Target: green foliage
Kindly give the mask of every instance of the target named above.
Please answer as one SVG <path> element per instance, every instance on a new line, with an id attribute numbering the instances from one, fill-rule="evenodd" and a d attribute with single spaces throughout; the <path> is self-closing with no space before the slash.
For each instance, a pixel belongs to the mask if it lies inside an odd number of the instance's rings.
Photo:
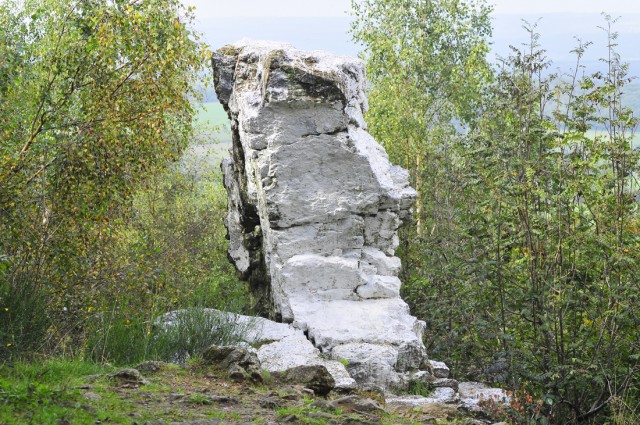
<path id="1" fill-rule="evenodd" d="M 515 50 L 498 75 L 493 106 L 486 113 L 473 149 L 466 154 L 476 182 L 473 186 L 474 199 L 482 201 L 467 208 L 476 223 L 485 223 L 472 229 L 483 244 L 476 247 L 479 274 L 483 301 L 473 308 L 487 318 L 471 332 L 485 336 L 482 351 L 498 353 L 507 360 L 513 381 L 523 383 L 540 394 L 549 394 L 560 402 L 547 409 L 560 420 L 582 421 L 598 415 L 610 401 L 633 388 L 637 398 L 638 384 L 634 378 L 639 364 L 633 353 L 638 352 L 638 324 L 635 308 L 640 292 L 635 282 L 640 262 L 638 247 L 637 183 L 635 179 L 640 167 L 640 157 L 630 144 L 639 121 L 621 103 L 621 93 L 628 82 L 627 69 L 615 51 L 615 37 L 608 20 L 607 32 L 609 51 L 607 56 L 608 72 L 581 76 L 579 61 L 586 46 L 577 46 L 576 72 L 561 78 L 543 73 L 548 65 L 538 44 L 534 27 L 527 27 L 532 40 L 526 50 Z M 607 128 L 605 133 L 589 137 L 588 130 L 596 126 Z"/>
<path id="2" fill-rule="evenodd" d="M 98 291 L 109 283 L 103 279 L 110 266 L 113 227 L 128 211 L 128 200 L 142 182 L 164 169 L 168 162 L 178 159 L 192 132 L 192 102 L 206 51 L 190 28 L 193 15 L 175 0 L 158 0 L 73 3 L 67 0 L 35 0 L 26 2 L 6 1 L 0 5 L 1 40 L 0 51 L 0 231 L 0 251 L 4 272 L 0 277 L 2 287 L 18 294 L 18 286 L 29 285 L 47 291 L 55 333 L 62 338 L 84 320 L 79 313 L 87 308 L 86 295 Z"/>
<path id="3" fill-rule="evenodd" d="M 608 16 L 604 28 L 609 47 L 604 59 L 609 71 L 588 74 L 579 62 L 589 43 L 580 43 L 576 49 L 577 66 L 568 74 L 552 74 L 534 26 L 524 25 L 531 37 L 529 45 L 512 51 L 489 78 L 482 72 L 465 78 L 472 86 L 462 89 L 469 99 L 455 91 L 466 83 L 448 77 L 452 68 L 473 51 L 480 55 L 475 64 L 484 63 L 483 30 L 476 31 L 478 38 L 464 39 L 474 25 L 487 25 L 485 9 L 475 3 L 447 10 L 454 2 L 363 2 L 355 2 L 356 39 L 366 44 L 369 74 L 372 81 L 369 120 L 372 133 L 385 144 L 393 160 L 411 169 L 419 195 L 415 210 L 416 225 L 404 230 L 400 251 L 405 265 L 403 294 L 416 314 L 427 323 L 425 342 L 432 357 L 449 361 L 454 373 L 497 383 L 525 393 L 534 400 L 521 405 L 521 423 L 571 423 L 612 419 L 623 405 L 622 417 L 636 417 L 640 391 L 639 323 L 637 313 L 640 290 L 637 281 L 640 266 L 638 200 L 639 153 L 632 146 L 639 120 L 623 104 L 623 95 L 632 79 L 615 50 L 616 36 Z M 439 19 L 420 21 L 431 10 L 450 11 Z M 448 35 L 438 39 L 438 23 L 447 21 Z M 456 56 L 457 47 L 476 43 L 478 47 Z M 450 48 L 431 43 L 435 40 L 467 40 L 463 43 L 448 42 Z M 441 63 L 437 53 L 446 51 Z M 469 68 L 456 68 L 456 75 Z"/>
<path id="4" fill-rule="evenodd" d="M 244 310 L 249 300 L 225 254 L 227 244 L 221 220 L 227 203 L 219 172 L 214 170 L 215 154 L 203 156 L 202 151 L 212 151 L 211 136 L 215 130 L 200 124 L 194 133 L 192 105 L 202 90 L 202 79 L 207 50 L 190 27 L 195 16 L 175 0 L 158 0 L 72 3 L 67 0 L 35 0 L 26 2 L 4 2 L 0 7 L 2 30 L 0 81 L 0 228 L 0 299 L 10 319 L 0 324 L 3 357 L 38 351 L 72 354 L 81 353 L 89 336 L 92 356 L 125 363 L 159 355 L 151 333 L 156 316 L 181 307 L 203 306 Z M 183 156 L 189 141 L 193 144 Z"/>
<path id="5" fill-rule="evenodd" d="M 223 220 L 226 209 L 226 192 L 222 185 L 215 158 L 198 152 L 190 153 L 181 162 L 163 174 L 149 181 L 146 188 L 137 193 L 133 200 L 133 215 L 120 227 L 117 250 L 122 257 L 115 263 L 120 265 L 123 278 L 119 280 L 123 287 L 116 283 L 104 290 L 114 292 L 112 297 L 117 297 L 117 292 L 124 291 L 143 301 L 146 297 L 152 302 L 166 308 L 190 305 L 200 305 L 219 308 L 230 308 L 236 311 L 246 308 L 246 298 L 237 305 L 231 306 L 232 300 L 243 300 L 245 286 L 238 282 L 233 267 L 226 258 L 227 243 Z M 210 147 L 200 146 L 204 151 Z"/>
<path id="6" fill-rule="evenodd" d="M 233 322 L 230 317 L 209 314 L 203 307 L 213 307 L 228 311 L 245 311 L 249 306 L 249 298 L 246 285 L 238 281 L 235 271 L 226 258 L 227 243 L 222 223 L 226 205 L 226 194 L 222 185 L 219 171 L 215 171 L 212 159 L 196 149 L 197 153 L 190 153 L 163 174 L 153 179 L 133 197 L 131 217 L 114 227 L 111 268 L 103 279 L 109 282 L 95 297 L 91 316 L 97 318 L 88 329 L 90 355 L 97 360 L 107 360 L 120 364 L 132 364 L 145 359 L 176 360 L 176 355 L 182 358 L 198 354 L 200 350 L 214 343 L 230 343 L 246 330 L 242 324 Z M 177 314 L 174 326 L 163 328 L 156 326 L 157 318 L 168 311 L 188 307 Z M 195 145 L 194 149 L 209 147 Z"/>
<path id="7" fill-rule="evenodd" d="M 434 385 L 428 385 L 421 381 L 417 380 L 413 380 L 409 382 L 406 393 L 412 395 L 419 395 L 425 397 L 432 397 L 435 389 Z"/>
<path id="8" fill-rule="evenodd" d="M 116 305 L 113 310 L 104 314 L 94 316 L 98 324 L 90 328 L 92 332 L 88 338 L 86 350 L 87 358 L 99 362 L 110 362 L 117 365 L 134 365 L 145 360 L 154 360 L 159 359 L 154 346 L 152 333 L 153 325 L 149 316 L 134 313 L 132 308 L 120 308 Z"/>
<path id="9" fill-rule="evenodd" d="M 42 288 L 37 287 L 28 281 L 14 287 L 0 283 L 0 362 L 11 360 L 36 352 L 41 349 L 50 326 L 50 321 L 47 309 L 47 295 Z"/>
<path id="10" fill-rule="evenodd" d="M 252 331 L 255 324 L 239 320 L 236 316 L 224 313 L 219 313 L 198 307 L 172 312 L 172 322 L 164 326 L 158 326 L 155 333 L 155 343 L 158 348 L 159 355 L 166 360 L 175 360 L 176 356 L 183 358 L 193 357 L 199 355 L 208 347 L 212 345 L 233 345 L 246 339 L 247 334 Z"/>
<path id="11" fill-rule="evenodd" d="M 413 187 L 419 192 L 415 210 L 416 230 L 422 236 L 423 230 L 432 228 L 429 218 L 441 212 L 430 205 L 449 203 L 452 186 L 445 183 L 453 180 L 447 174 L 451 156 L 451 147 L 459 126 L 473 126 L 482 104 L 482 94 L 486 81 L 492 76 L 485 56 L 489 52 L 488 38 L 491 34 L 490 9 L 484 1 L 433 0 L 367 0 L 357 1 L 352 1 L 355 18 L 352 31 L 355 40 L 365 48 L 366 70 L 371 85 L 367 118 L 371 133 L 387 150 L 393 162 L 409 169 Z"/>
<path id="12" fill-rule="evenodd" d="M 139 315 L 133 315 L 130 309 L 125 308 L 116 310 L 98 319 L 103 321 L 88 342 L 87 353 L 92 360 L 102 362 L 106 361 L 119 365 L 133 365 L 146 360 L 160 360 L 174 362 L 183 362 L 187 359 L 201 354 L 203 350 L 212 345 L 230 345 L 244 340 L 248 332 L 252 330 L 252 323 L 241 321 L 229 314 L 219 313 L 199 307 L 173 311 L 170 316 L 162 315 L 156 316 L 150 321 Z"/>

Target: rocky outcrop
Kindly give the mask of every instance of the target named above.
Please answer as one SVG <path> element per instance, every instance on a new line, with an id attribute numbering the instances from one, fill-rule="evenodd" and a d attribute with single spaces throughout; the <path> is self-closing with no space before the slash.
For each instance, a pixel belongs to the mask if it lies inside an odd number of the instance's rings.
<path id="1" fill-rule="evenodd" d="M 314 394 L 321 395 L 326 395 L 335 388 L 335 381 L 333 377 L 324 365 L 300 365 L 281 372 L 276 372 L 272 374 L 273 378 L 282 383 L 300 384 L 314 391 Z"/>
<path id="2" fill-rule="evenodd" d="M 238 381 L 249 380 L 258 383 L 262 383 L 261 366 L 259 359 L 254 351 L 243 347 L 235 346 L 222 346 L 212 345 L 205 350 L 202 354 L 202 360 L 204 365 L 209 365 L 227 371 L 229 377 L 234 380 Z"/>
<path id="3" fill-rule="evenodd" d="M 342 390 L 353 389 L 356 385 L 355 381 L 346 370 L 344 364 L 339 361 L 326 358 L 306 337 L 304 333 L 290 324 L 279 323 L 263 318 L 239 315 L 208 309 L 209 314 L 222 314 L 233 316 L 232 321 L 241 325 L 245 330 L 244 340 L 249 346 L 254 348 L 262 368 L 272 373 L 285 375 L 287 371 L 303 366 L 320 366 L 326 369 L 333 379 L 335 388 Z"/>
<path id="4" fill-rule="evenodd" d="M 388 387 L 403 386 L 407 372 L 430 367 L 421 339 L 424 323 L 411 316 L 407 305 L 400 297 L 400 261 L 394 254 L 398 244 L 397 229 L 409 215 L 416 192 L 408 185 L 408 171 L 391 164 L 384 149 L 367 133 L 363 115 L 366 109 L 364 66 L 360 60 L 336 56 L 322 52 L 301 52 L 286 44 L 242 41 L 214 52 L 213 63 L 216 91 L 230 118 L 233 137 L 232 157 L 223 161 L 224 182 L 229 194 L 227 225 L 230 242 L 229 256 L 262 302 L 263 314 L 299 328 L 326 357 L 344 362 L 351 376 L 361 383 L 374 383 Z"/>
<path id="5" fill-rule="evenodd" d="M 426 408 L 427 410 L 438 409 L 445 405 L 462 411 L 487 416 L 482 403 L 490 402 L 498 405 L 508 403 L 511 399 L 505 391 L 475 382 L 459 382 L 449 378 L 449 369 L 444 363 L 429 360 L 431 370 L 397 373 L 409 386 L 409 391 L 418 384 L 420 394 L 428 391 L 429 395 L 396 395 L 393 390 L 398 388 L 383 387 L 373 384 L 371 378 L 358 385 L 347 370 L 349 365 L 347 359 L 333 360 L 324 355 L 308 340 L 303 332 L 290 324 L 274 322 L 266 318 L 242 315 L 206 308 L 200 313 L 216 318 L 207 322 L 234 328 L 235 341 L 232 346 L 210 346 L 201 355 L 203 364 L 226 372 L 229 378 L 239 381 L 261 382 L 263 370 L 269 372 L 272 378 L 278 382 L 304 386 L 320 396 L 334 390 L 339 394 L 352 394 L 356 392 L 400 409 Z M 176 320 L 185 310 L 179 310 L 162 315 L 156 325 L 166 327 L 174 326 Z M 135 370 L 155 373 L 163 367 L 163 362 L 142 362 Z M 363 363 L 380 361 L 365 356 L 357 361 Z M 379 376 L 373 371 L 373 377 Z"/>

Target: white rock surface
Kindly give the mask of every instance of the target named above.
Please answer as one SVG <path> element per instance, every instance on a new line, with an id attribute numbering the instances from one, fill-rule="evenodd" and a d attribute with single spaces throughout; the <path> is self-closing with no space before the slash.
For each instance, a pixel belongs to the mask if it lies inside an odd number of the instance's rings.
<path id="1" fill-rule="evenodd" d="M 256 353 L 263 369 L 273 372 L 281 372 L 294 367 L 306 365 L 324 365 L 335 380 L 336 388 L 349 389 L 356 387 L 356 381 L 350 376 L 345 367 L 340 361 L 327 359 L 306 337 L 302 331 L 289 324 L 275 322 L 265 318 L 241 315 L 212 309 L 205 309 L 206 313 L 219 317 L 218 323 L 229 325 L 233 324 L 243 341 L 240 345 L 250 349 Z M 181 311 L 179 310 L 164 315 L 160 322 L 170 326 L 174 322 Z"/>
<path id="2" fill-rule="evenodd" d="M 401 396 L 387 395 L 386 400 L 387 406 L 407 406 L 413 408 L 428 407 L 432 405 L 444 404 L 455 405 L 466 411 L 477 412 L 482 412 L 483 410 L 479 402 L 491 400 L 497 404 L 509 404 L 510 398 L 504 390 L 497 388 L 491 388 L 484 384 L 476 382 L 462 382 L 457 384 L 458 390 L 448 386 L 436 387 L 431 395 L 427 397 L 416 395 L 407 395 Z M 438 386 L 438 380 L 433 383 Z"/>
<path id="3" fill-rule="evenodd" d="M 429 360 L 433 373 L 433 375 L 437 378 L 448 378 L 449 376 L 450 370 L 448 366 L 443 362 L 436 361 L 432 360 Z"/>
<path id="4" fill-rule="evenodd" d="M 433 394 L 427 397 L 417 395 L 395 396 L 390 396 L 386 398 L 386 403 L 390 404 L 410 406 L 415 408 L 435 404 L 455 404 L 461 401 L 458 394 L 455 390 L 447 387 L 438 387 L 440 388 L 435 388 Z"/>
<path id="5" fill-rule="evenodd" d="M 348 370 L 358 381 L 389 386 L 403 385 L 403 372 L 426 365 L 426 352 L 421 340 L 424 323 L 411 316 L 407 305 L 400 297 L 400 260 L 394 256 L 398 244 L 397 229 L 408 215 L 416 193 L 408 184 L 408 171 L 391 164 L 385 151 L 367 132 L 363 116 L 366 108 L 364 64 L 358 59 L 337 56 L 323 52 L 301 52 L 286 44 L 243 40 L 214 52 L 213 62 L 216 91 L 230 118 L 233 136 L 232 157 L 223 161 L 224 182 L 229 194 L 229 211 L 226 222 L 230 239 L 229 255 L 263 303 L 263 313 L 305 330 L 309 338 L 324 355 L 348 362 Z M 263 354 L 267 362 L 283 347 L 276 344 Z M 291 347 L 302 350 L 298 336 L 291 337 Z"/>
<path id="6" fill-rule="evenodd" d="M 335 360 L 329 360 L 322 357 L 318 349 L 314 347 L 301 331 L 298 330 L 295 334 L 262 346 L 257 350 L 257 354 L 263 368 L 271 372 L 280 372 L 294 367 L 308 365 L 324 365 L 333 377 L 336 383 L 336 388 L 355 388 L 356 382 L 349 374 L 343 364 Z"/>
<path id="7" fill-rule="evenodd" d="M 472 410 L 482 401 L 492 400 L 497 403 L 507 403 L 510 401 L 510 397 L 503 389 L 490 387 L 485 384 L 477 382 L 460 382 L 458 386 L 458 390 L 463 404 Z"/>

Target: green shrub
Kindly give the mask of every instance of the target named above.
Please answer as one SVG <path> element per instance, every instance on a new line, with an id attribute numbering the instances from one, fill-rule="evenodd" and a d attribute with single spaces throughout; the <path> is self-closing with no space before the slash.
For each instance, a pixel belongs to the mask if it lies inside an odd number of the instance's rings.
<path id="1" fill-rule="evenodd" d="M 115 309 L 105 317 L 94 337 L 89 338 L 87 356 L 96 361 L 106 361 L 121 365 L 131 365 L 146 360 L 160 360 L 176 362 L 182 362 L 189 358 L 199 354 L 210 345 L 228 345 L 241 342 L 254 323 L 239 320 L 238 316 L 200 307 L 191 307 L 164 315 L 146 318 L 138 316 L 127 316 L 131 308 Z"/>
<path id="2" fill-rule="evenodd" d="M 256 324 L 240 320 L 237 315 L 230 314 L 200 307 L 193 307 L 171 313 L 167 322 L 159 324 L 154 334 L 153 344 L 158 355 L 164 360 L 179 361 L 198 355 L 208 347 L 212 345 L 231 345 L 242 342 Z"/>
<path id="3" fill-rule="evenodd" d="M 101 286 L 94 303 L 86 306 L 95 306 L 87 333 L 89 337 L 87 353 L 91 358 L 123 364 L 130 364 L 146 359 L 174 359 L 178 352 L 182 358 L 193 355 L 206 346 L 215 343 L 230 342 L 234 333 L 225 331 L 228 327 L 235 328 L 237 324 L 224 323 L 224 319 L 205 314 L 205 307 L 237 312 L 247 312 L 250 303 L 246 284 L 239 282 L 235 270 L 226 257 L 227 243 L 223 221 L 226 210 L 226 196 L 215 156 L 220 154 L 215 145 L 193 145 L 181 162 L 166 170 L 164 174 L 151 180 L 135 194 L 131 207 L 131 214 L 124 220 L 113 224 L 112 245 L 107 248 L 111 259 L 108 266 L 101 271 Z M 152 326 L 162 314 L 183 308 L 172 328 L 159 328 Z"/>
<path id="4" fill-rule="evenodd" d="M 11 284 L 5 281 L 0 276 L 0 362 L 30 357 L 43 346 L 51 323 L 47 311 L 47 293 L 28 279 Z"/>
<path id="5" fill-rule="evenodd" d="M 131 316 L 128 308 L 121 309 L 115 308 L 110 312 L 106 313 L 103 317 L 97 317 L 98 323 L 93 334 L 87 341 L 87 352 L 90 359 L 100 362 L 106 361 L 121 365 L 131 365 L 147 359 L 155 359 L 150 343 L 151 339 L 150 335 L 151 329 L 150 321 L 141 316 Z"/>

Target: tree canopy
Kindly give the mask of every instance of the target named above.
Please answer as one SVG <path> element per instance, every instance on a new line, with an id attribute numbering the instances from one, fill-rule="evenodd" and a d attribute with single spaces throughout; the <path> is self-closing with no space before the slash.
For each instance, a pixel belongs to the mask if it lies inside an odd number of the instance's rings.
<path id="1" fill-rule="evenodd" d="M 191 28 L 193 13 L 176 0 L 84 0 L 7 0 L 0 4 L 0 277 L 2 294 L 30 286 L 47 288 L 51 305 L 75 292 L 74 288 L 100 285 L 97 270 L 110 267 L 104 252 L 115 221 L 126 208 L 132 193 L 148 178 L 179 157 L 192 133 L 193 102 L 197 98 L 196 85 L 204 65 L 208 50 Z"/>

